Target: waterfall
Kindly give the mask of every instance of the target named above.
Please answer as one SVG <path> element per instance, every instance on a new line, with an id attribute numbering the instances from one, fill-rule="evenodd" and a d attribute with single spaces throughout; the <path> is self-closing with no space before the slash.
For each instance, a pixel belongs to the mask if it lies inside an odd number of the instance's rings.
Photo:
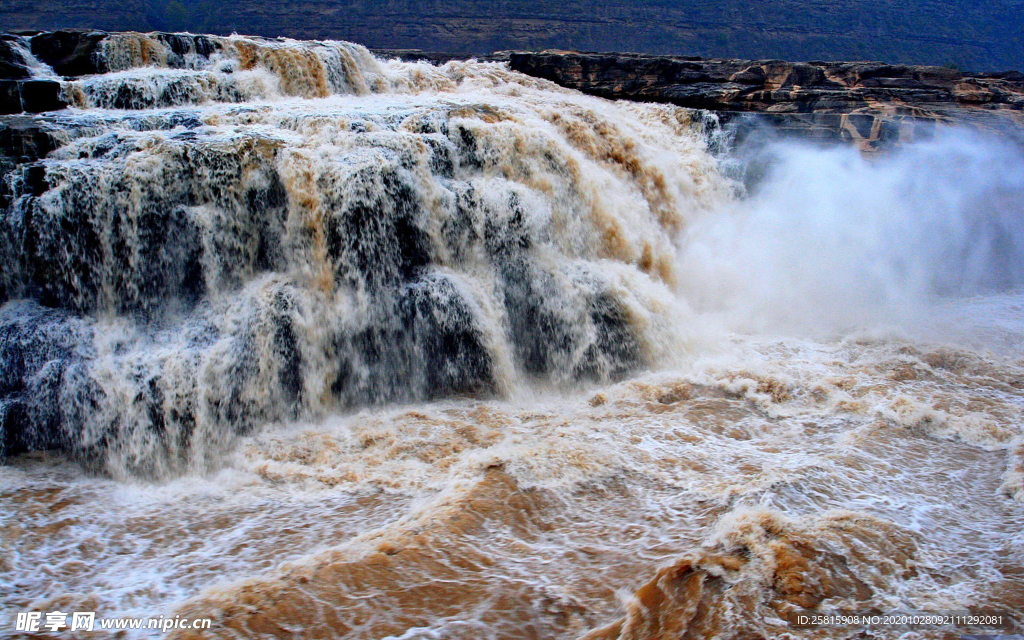
<path id="1" fill-rule="evenodd" d="M 158 477 L 211 468 L 231 439 L 277 421 L 306 419 L 373 404 L 411 402 L 446 397 L 503 395 L 525 384 L 563 385 L 613 380 L 656 363 L 675 347 L 679 305 L 674 240 L 682 229 L 733 191 L 705 144 L 709 116 L 668 106 L 620 104 L 589 98 L 513 72 L 496 63 L 452 62 L 441 67 L 377 59 L 356 44 L 158 34 L 114 34 L 100 43 L 91 61 L 99 72 L 61 80 L 63 96 L 72 108 L 39 119 L 58 147 L 41 160 L 12 164 L 3 179 L 0 245 L 0 409 L 4 453 L 57 447 L 112 475 Z"/>

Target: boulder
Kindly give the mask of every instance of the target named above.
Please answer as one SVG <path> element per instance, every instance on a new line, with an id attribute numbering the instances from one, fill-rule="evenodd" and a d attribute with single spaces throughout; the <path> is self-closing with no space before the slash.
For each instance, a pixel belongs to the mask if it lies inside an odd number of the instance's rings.
<path id="1" fill-rule="evenodd" d="M 62 87 L 60 82 L 52 80 L 29 80 L 21 82 L 21 99 L 23 110 L 29 113 L 40 113 L 65 109 L 69 104 L 62 98 Z"/>
<path id="2" fill-rule="evenodd" d="M 56 73 L 63 76 L 76 76 L 103 73 L 107 70 L 98 51 L 101 42 L 108 37 L 107 33 L 99 31 L 85 31 L 64 30 L 38 34 L 31 38 L 31 52 L 39 60 L 51 66 Z"/>
<path id="3" fill-rule="evenodd" d="M 21 82 L 14 80 L 0 79 L 0 115 L 5 115 L 21 113 L 23 110 L 21 100 Z"/>
<path id="4" fill-rule="evenodd" d="M 7 37 L 0 37 L 0 79 L 22 79 L 30 76 L 26 61 L 23 56 L 13 44 L 13 40 Z"/>
<path id="5" fill-rule="evenodd" d="M 0 157 L 6 156 L 14 159 L 21 163 L 34 162 L 45 157 L 48 153 L 59 146 L 55 132 L 41 122 L 30 116 L 21 116 L 12 118 L 6 118 L 0 122 Z"/>

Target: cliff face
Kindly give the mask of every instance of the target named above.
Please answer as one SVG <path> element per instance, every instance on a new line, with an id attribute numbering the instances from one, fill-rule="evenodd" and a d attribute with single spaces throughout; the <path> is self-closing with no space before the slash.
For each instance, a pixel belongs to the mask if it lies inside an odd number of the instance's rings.
<path id="1" fill-rule="evenodd" d="M 824 62 L 798 63 L 776 60 L 710 59 L 626 54 L 593 54 L 556 52 L 510 52 L 509 59 L 512 69 L 590 93 L 612 98 L 670 102 L 683 106 L 716 110 L 784 112 L 847 112 L 885 102 L 908 113 L 923 106 L 981 106 L 992 109 L 1021 109 L 1024 104 L 1024 74 L 1017 72 L 982 74 L 965 73 L 945 67 L 883 64 L 875 62 Z"/>
<path id="2" fill-rule="evenodd" d="M 1024 4 L 1019 0 L 991 0 L 981 3 L 958 0 L 910 0 L 898 4 L 889 0 L 715 0 L 560 0 L 254 0 L 229 4 L 206 0 L 6 0 L 0 7 L 0 30 L 80 27 L 119 30 L 181 30 L 222 34 L 234 32 L 268 36 L 344 39 L 375 47 L 414 48 L 462 53 L 483 53 L 506 49 L 536 50 L 550 48 L 598 51 L 630 51 L 663 54 L 806 60 L 881 59 L 904 63 L 952 65 L 973 69 L 1024 68 Z"/>
<path id="3" fill-rule="evenodd" d="M 938 124 L 952 122 L 994 128 L 1024 122 L 1024 73 L 971 74 L 944 67 L 901 65 L 865 62 L 797 63 L 775 60 L 709 59 L 628 54 L 584 54 L 572 52 L 512 52 L 507 55 L 512 69 L 601 97 L 672 103 L 680 106 L 718 111 L 733 120 L 743 113 L 758 113 L 758 121 L 804 138 L 853 141 L 866 150 L 928 133 Z"/>

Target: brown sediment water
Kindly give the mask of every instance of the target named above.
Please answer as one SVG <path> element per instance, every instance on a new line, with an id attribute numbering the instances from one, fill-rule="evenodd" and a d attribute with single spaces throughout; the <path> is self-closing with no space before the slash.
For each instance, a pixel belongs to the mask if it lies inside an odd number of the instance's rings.
<path id="1" fill-rule="evenodd" d="M 98 616 L 211 618 L 210 630 L 173 630 L 174 638 L 539 639 L 957 638 L 969 628 L 896 625 L 800 626 L 799 614 L 1002 613 L 1006 630 L 1024 629 L 1024 351 L 1024 232 L 1019 150 L 957 131 L 884 160 L 784 144 L 765 150 L 774 168 L 760 179 L 709 113 L 589 98 L 490 63 L 455 62 L 439 67 L 375 59 L 359 45 L 227 37 L 201 50 L 173 49 L 156 34 L 120 34 L 103 44 L 108 74 L 63 81 L 72 110 L 42 119 L 63 145 L 33 167 L 15 167 L 7 178 L 10 205 L 0 217 L 0 407 L 5 463 L 0 472 L 0 635 L 13 636 L 17 611 L 96 611 Z"/>

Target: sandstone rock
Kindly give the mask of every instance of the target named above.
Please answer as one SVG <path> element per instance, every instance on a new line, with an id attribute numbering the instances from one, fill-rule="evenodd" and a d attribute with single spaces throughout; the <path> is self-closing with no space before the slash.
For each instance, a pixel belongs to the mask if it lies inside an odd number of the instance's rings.
<path id="1" fill-rule="evenodd" d="M 826 111 L 845 112 L 870 105 L 879 100 L 899 104 L 984 102 L 1012 107 L 1016 99 L 1024 95 L 1024 83 L 1014 73 L 996 74 L 967 74 L 941 67 L 913 66 L 863 62 L 828 62 L 794 63 L 775 60 L 761 61 L 619 54 L 595 54 L 564 52 L 512 52 L 509 58 L 513 70 L 548 79 L 562 85 L 605 97 L 670 102 L 684 106 L 735 111 L 762 111 L 770 107 L 792 102 L 798 112 Z"/>

